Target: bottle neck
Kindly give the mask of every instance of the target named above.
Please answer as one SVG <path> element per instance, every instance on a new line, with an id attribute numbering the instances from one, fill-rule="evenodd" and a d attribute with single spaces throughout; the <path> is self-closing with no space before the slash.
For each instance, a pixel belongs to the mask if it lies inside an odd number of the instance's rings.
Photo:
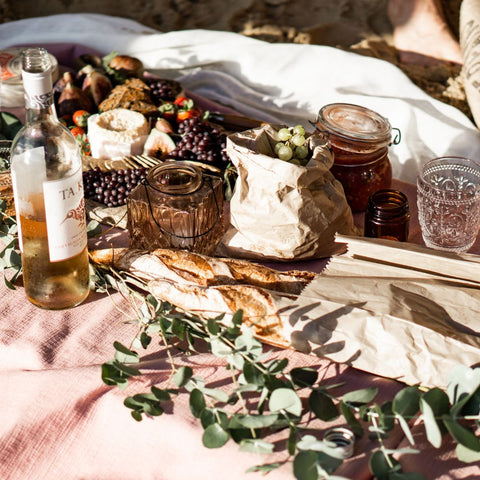
<path id="1" fill-rule="evenodd" d="M 22 74 L 25 96 L 26 124 L 41 120 L 50 120 L 57 121 L 56 110 L 55 112 L 51 69 L 51 65 L 47 53 L 42 49 L 30 49 L 25 52 Z"/>

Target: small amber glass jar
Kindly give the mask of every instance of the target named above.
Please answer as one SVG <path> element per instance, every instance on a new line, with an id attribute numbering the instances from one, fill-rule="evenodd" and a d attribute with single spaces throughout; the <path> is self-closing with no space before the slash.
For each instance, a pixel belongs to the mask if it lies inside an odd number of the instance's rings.
<path id="1" fill-rule="evenodd" d="M 223 211 L 223 183 L 220 177 L 207 174 L 194 165 L 181 161 L 168 161 L 151 169 L 145 180 L 134 189 L 127 199 L 127 224 L 130 236 L 130 247 L 152 251 L 157 248 L 177 248 L 211 255 L 217 246 L 224 232 Z"/>
<path id="2" fill-rule="evenodd" d="M 365 222 L 364 235 L 367 237 L 382 238 L 400 241 L 408 241 L 410 216 L 409 205 L 406 195 L 399 191 L 395 190 L 386 189 L 377 191 L 369 198 L 365 215 Z"/>
<path id="3" fill-rule="evenodd" d="M 336 103 L 324 106 L 319 112 L 316 128 L 321 131 L 327 133 L 330 146 L 334 154 L 334 163 L 331 169 L 333 175 L 341 182 L 344 189 L 347 201 L 353 212 L 364 212 L 367 205 L 368 199 L 376 190 L 390 188 L 392 179 L 392 169 L 388 154 L 388 147 L 391 142 L 391 127 L 387 119 L 371 110 L 361 106 L 344 103 Z"/>

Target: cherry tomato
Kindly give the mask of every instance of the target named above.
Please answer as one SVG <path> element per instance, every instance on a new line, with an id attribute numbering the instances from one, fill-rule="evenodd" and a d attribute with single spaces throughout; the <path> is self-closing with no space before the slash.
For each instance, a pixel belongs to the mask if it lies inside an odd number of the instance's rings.
<path id="1" fill-rule="evenodd" d="M 159 106 L 159 111 L 162 117 L 168 120 L 175 120 L 178 107 L 174 103 L 170 102 L 165 102 Z"/>
<path id="2" fill-rule="evenodd" d="M 183 109 L 189 110 L 193 108 L 194 106 L 194 101 L 191 99 L 187 97 L 182 96 L 178 96 L 174 101 L 174 104 Z"/>
<path id="3" fill-rule="evenodd" d="M 87 125 L 88 118 L 90 117 L 91 113 L 85 110 L 78 110 L 74 112 L 72 116 L 72 120 L 75 125 L 79 127 L 85 128 Z"/>
<path id="4" fill-rule="evenodd" d="M 195 107 L 195 108 L 190 109 L 186 110 L 182 109 L 178 110 L 176 117 L 177 122 L 181 122 L 187 119 L 196 117 L 200 117 L 203 115 L 202 114 L 201 110 Z"/>
<path id="5" fill-rule="evenodd" d="M 85 131 L 82 127 L 75 126 L 70 129 L 71 132 L 75 138 L 85 136 L 86 132 Z"/>

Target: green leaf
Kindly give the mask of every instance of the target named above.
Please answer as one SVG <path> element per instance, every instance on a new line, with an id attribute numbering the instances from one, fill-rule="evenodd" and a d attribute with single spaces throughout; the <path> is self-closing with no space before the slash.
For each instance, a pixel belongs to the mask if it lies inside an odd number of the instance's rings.
<path id="1" fill-rule="evenodd" d="M 406 437 L 411 445 L 415 444 L 412 433 L 411 432 L 407 422 L 404 417 L 400 416 L 397 416 L 397 419 Z"/>
<path id="2" fill-rule="evenodd" d="M 158 401 L 170 401 L 171 399 L 170 393 L 169 390 L 163 389 L 159 389 L 158 387 L 152 386 L 151 389 L 152 393 Z"/>
<path id="3" fill-rule="evenodd" d="M 353 432 L 358 437 L 362 436 L 364 432 L 363 428 L 350 407 L 342 401 L 340 404 L 340 410 L 342 414 L 346 420 L 350 428 Z"/>
<path id="4" fill-rule="evenodd" d="M 220 326 L 215 318 L 211 318 L 207 320 L 207 330 L 210 335 L 215 336 L 219 334 L 220 330 Z"/>
<path id="5" fill-rule="evenodd" d="M 217 401 L 223 403 L 227 403 L 229 400 L 229 395 L 225 392 L 219 389 L 205 388 L 200 389 L 203 393 L 205 395 L 216 400 Z"/>
<path id="6" fill-rule="evenodd" d="M 5 139 L 9 140 L 13 140 L 16 134 L 20 129 L 22 125 L 21 121 L 14 115 L 8 112 L 3 112 L 3 110 L 0 114 L 0 124 L 1 128 L 0 131 L 1 135 L 3 135 Z"/>
<path id="7" fill-rule="evenodd" d="M 265 367 L 271 375 L 276 375 L 282 373 L 285 368 L 288 364 L 288 360 L 287 358 L 283 358 L 281 359 L 275 359 L 265 365 Z"/>
<path id="8" fill-rule="evenodd" d="M 392 409 L 394 413 L 405 418 L 406 420 L 410 420 L 419 410 L 419 406 L 420 392 L 417 386 L 411 386 L 401 389 L 395 396 L 392 405 Z"/>
<path id="9" fill-rule="evenodd" d="M 121 372 L 117 369 L 113 362 L 107 362 L 102 365 L 101 369 L 101 373 L 102 381 L 107 385 L 114 386 L 114 385 L 121 389 L 126 388 L 128 381 L 128 376 L 126 376 Z"/>
<path id="10" fill-rule="evenodd" d="M 433 388 L 422 395 L 420 399 L 420 409 L 423 415 L 423 420 L 428 441 L 435 447 L 440 448 L 442 441 L 442 432 L 440 424 L 436 419 L 449 412 L 449 402 L 447 394 L 442 390 L 438 388 Z"/>
<path id="11" fill-rule="evenodd" d="M 366 404 L 370 403 L 374 399 L 378 392 L 378 388 L 374 387 L 370 387 L 368 388 L 362 389 L 350 392 L 346 394 L 342 397 L 343 402 L 352 404 L 356 405 L 361 404 Z"/>
<path id="12" fill-rule="evenodd" d="M 102 229 L 101 225 L 98 221 L 94 220 L 90 220 L 87 225 L 87 236 L 91 238 L 97 236 L 101 235 L 103 230 Z"/>
<path id="13" fill-rule="evenodd" d="M 318 371 L 315 369 L 307 367 L 299 367 L 291 370 L 290 375 L 294 384 L 299 387 L 310 387 L 314 385 L 317 380 L 318 376 Z"/>
<path id="14" fill-rule="evenodd" d="M 369 467 L 372 474 L 379 480 L 388 480 L 391 474 L 401 472 L 401 466 L 398 461 L 393 458 L 392 456 L 388 456 L 388 461 L 383 452 L 379 450 L 374 452 L 371 456 L 369 460 Z"/>
<path id="15" fill-rule="evenodd" d="M 301 401 L 296 392 L 290 389 L 286 388 L 278 388 L 272 392 L 269 402 L 269 407 L 272 412 L 279 411 L 283 410 L 291 414 L 296 416 L 300 416 L 302 411 L 302 406 Z"/>
<path id="16" fill-rule="evenodd" d="M 227 432 L 217 423 L 215 423 L 210 425 L 205 429 L 202 437 L 203 445 L 208 448 L 219 448 L 226 444 L 229 438 L 228 432 Z"/>
<path id="17" fill-rule="evenodd" d="M 249 473 L 253 473 L 257 472 L 262 473 L 265 475 L 274 470 L 278 468 L 281 464 L 282 463 L 277 462 L 276 463 L 257 465 L 249 468 L 246 472 Z"/>
<path id="18" fill-rule="evenodd" d="M 175 374 L 173 378 L 175 385 L 180 388 L 186 385 L 191 378 L 193 374 L 193 371 L 191 367 L 186 366 L 184 367 L 180 367 Z"/>
<path id="19" fill-rule="evenodd" d="M 229 423 L 228 428 L 232 429 L 241 428 L 255 429 L 269 427 L 275 424 L 278 419 L 278 414 L 263 415 L 257 414 L 234 414 L 231 418 Z"/>
<path id="20" fill-rule="evenodd" d="M 264 385 L 265 381 L 265 376 L 261 369 L 254 363 L 247 361 L 244 364 L 243 372 L 245 379 L 248 383 L 260 386 Z"/>
<path id="21" fill-rule="evenodd" d="M 115 358 L 118 362 L 125 363 L 139 363 L 139 357 L 137 353 L 129 349 L 123 345 L 119 342 L 115 341 L 113 345 L 116 351 L 115 354 Z"/>
<path id="22" fill-rule="evenodd" d="M 213 336 L 210 340 L 211 350 L 213 354 L 219 357 L 225 357 L 231 355 L 233 351 L 231 347 L 225 344 L 224 340 L 220 338 L 214 337 Z"/>
<path id="23" fill-rule="evenodd" d="M 312 411 L 316 417 L 324 421 L 330 421 L 338 417 L 339 415 L 338 409 L 330 397 L 323 392 L 320 388 L 316 390 L 312 390 L 309 399 L 309 405 Z"/>
<path id="24" fill-rule="evenodd" d="M 293 463 L 294 475 L 297 480 L 318 480 L 319 476 L 318 474 L 317 459 L 317 453 L 312 451 L 300 451 L 295 457 Z"/>
<path id="25" fill-rule="evenodd" d="M 190 398 L 189 403 L 191 411 L 195 418 L 200 418 L 202 413 L 206 406 L 205 398 L 202 392 L 198 389 L 193 389 L 190 394 Z"/>
<path id="26" fill-rule="evenodd" d="M 457 365 L 451 370 L 447 387 L 447 391 L 451 404 L 458 403 L 460 399 L 473 393 L 480 388 L 480 368 L 471 368 L 461 365 Z"/>
<path id="27" fill-rule="evenodd" d="M 459 424 L 455 418 L 449 415 L 443 415 L 442 419 L 445 425 L 449 432 L 456 441 L 468 449 L 476 452 L 480 452 L 480 439 L 476 437 L 472 431 L 465 427 Z"/>
<path id="28" fill-rule="evenodd" d="M 245 439 L 240 442 L 240 451 L 261 454 L 268 454 L 273 452 L 274 446 L 273 444 L 262 439 L 255 438 L 251 439 Z"/>
<path id="29" fill-rule="evenodd" d="M 466 463 L 480 462 L 480 452 L 469 449 L 463 445 L 462 444 L 458 444 L 456 448 L 456 454 L 458 459 L 463 462 Z"/>

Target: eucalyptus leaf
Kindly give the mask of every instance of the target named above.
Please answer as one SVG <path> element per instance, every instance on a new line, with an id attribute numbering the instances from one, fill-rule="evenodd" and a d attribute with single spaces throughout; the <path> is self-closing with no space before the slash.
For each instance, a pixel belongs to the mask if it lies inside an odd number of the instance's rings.
<path id="1" fill-rule="evenodd" d="M 363 435 L 364 431 L 363 427 L 355 416 L 351 408 L 346 404 L 342 401 L 339 405 L 342 414 L 346 420 L 350 429 L 352 430 L 355 435 L 359 437 Z"/>
<path id="2" fill-rule="evenodd" d="M 370 387 L 368 388 L 362 389 L 350 392 L 342 396 L 343 402 L 353 404 L 353 405 L 364 404 L 370 403 L 376 396 L 378 392 L 378 387 Z"/>
<path id="3" fill-rule="evenodd" d="M 404 417 L 400 416 L 396 416 L 397 420 L 399 423 L 406 437 L 411 445 L 414 445 L 414 441 L 413 436 L 407 422 Z"/>
<path id="4" fill-rule="evenodd" d="M 401 472 L 401 466 L 399 462 L 390 456 L 387 459 L 383 453 L 379 449 L 372 454 L 369 460 L 369 467 L 372 474 L 379 480 L 386 480 L 390 479 L 390 475 Z"/>
<path id="5" fill-rule="evenodd" d="M 320 389 L 316 389 L 311 391 L 309 398 L 309 405 L 312 411 L 316 417 L 324 421 L 330 421 L 338 417 L 339 415 L 338 409 L 330 397 L 324 391 Z"/>
<path id="6" fill-rule="evenodd" d="M 190 398 L 189 403 L 191 411 L 195 418 L 200 418 L 202 413 L 206 406 L 205 398 L 202 392 L 198 389 L 193 389 L 190 394 Z"/>
<path id="7" fill-rule="evenodd" d="M 229 423 L 228 428 L 232 429 L 239 428 L 244 428 L 255 429 L 269 427 L 275 424 L 278 419 L 278 414 L 261 415 L 257 414 L 234 414 L 231 418 Z"/>
<path id="8" fill-rule="evenodd" d="M 262 439 L 255 438 L 253 439 L 245 439 L 240 442 L 240 451 L 249 452 L 260 454 L 268 454 L 273 452 L 274 448 L 273 444 Z"/>
<path id="9" fill-rule="evenodd" d="M 444 391 L 438 388 L 433 388 L 421 396 L 420 401 L 420 409 L 423 415 L 424 424 L 427 437 L 428 440 L 434 447 L 439 448 L 442 442 L 442 430 L 440 426 L 440 422 L 436 419 L 448 413 L 450 408 L 448 396 Z"/>
<path id="10" fill-rule="evenodd" d="M 480 439 L 469 429 L 458 423 L 457 419 L 449 415 L 443 415 L 442 419 L 445 425 L 449 432 L 456 441 L 468 449 L 476 452 L 480 452 Z"/>
<path id="11" fill-rule="evenodd" d="M 158 387 L 152 386 L 151 389 L 152 393 L 158 401 L 170 401 L 171 399 L 170 391 L 165 389 L 159 389 Z"/>
<path id="12" fill-rule="evenodd" d="M 215 336 L 219 334 L 220 332 L 220 326 L 215 318 L 211 318 L 207 320 L 207 330 L 210 335 Z"/>
<path id="13" fill-rule="evenodd" d="M 318 474 L 317 457 L 317 453 L 312 451 L 300 451 L 295 457 L 293 463 L 294 475 L 297 480 L 318 480 L 319 476 Z"/>
<path id="14" fill-rule="evenodd" d="M 406 420 L 410 420 L 419 410 L 419 406 L 420 392 L 417 386 L 409 386 L 401 390 L 395 395 L 392 406 L 392 409 L 394 413 L 405 418 Z"/>
<path id="15" fill-rule="evenodd" d="M 310 387 L 314 385 L 317 380 L 318 376 L 318 370 L 308 367 L 299 367 L 291 370 L 290 375 L 294 384 L 299 387 Z"/>
<path id="16" fill-rule="evenodd" d="M 229 436 L 228 432 L 223 429 L 217 422 L 208 426 L 204 431 L 202 438 L 203 445 L 208 448 L 219 448 L 223 446 L 229 440 Z"/>
<path id="17" fill-rule="evenodd" d="M 201 389 L 202 393 L 207 396 L 214 399 L 219 402 L 223 403 L 227 403 L 229 400 L 229 395 L 224 391 L 220 389 L 204 388 Z"/>
<path id="18" fill-rule="evenodd" d="M 480 368 L 471 368 L 461 365 L 457 365 L 449 372 L 449 379 L 447 387 L 447 391 L 451 404 L 458 403 L 460 399 L 473 393 L 480 388 Z"/>
<path id="19" fill-rule="evenodd" d="M 480 462 L 480 452 L 472 450 L 468 448 L 461 444 L 458 444 L 456 448 L 456 454 L 458 459 L 463 462 L 467 463 Z"/>
<path id="20" fill-rule="evenodd" d="M 211 349 L 212 353 L 216 356 L 221 357 L 225 357 L 231 355 L 233 351 L 231 347 L 225 344 L 225 343 L 222 339 L 215 337 L 211 337 L 210 341 Z"/>
<path id="21" fill-rule="evenodd" d="M 286 388 L 280 388 L 273 391 L 270 397 L 269 403 L 269 407 L 272 412 L 279 411 L 283 410 L 293 415 L 297 416 L 301 416 L 302 406 L 301 401 L 296 392 L 293 390 Z"/>
<path id="22" fill-rule="evenodd" d="M 246 361 L 243 368 L 243 374 L 247 383 L 262 386 L 265 382 L 265 378 L 264 374 L 261 369 L 257 364 L 252 362 Z"/>
<path id="23" fill-rule="evenodd" d="M 182 387 L 186 385 L 186 384 L 191 378 L 193 374 L 193 371 L 191 367 L 186 366 L 184 367 L 180 367 L 175 374 L 173 378 L 174 382 L 177 387 Z"/>
<path id="24" fill-rule="evenodd" d="M 257 465 L 249 468 L 246 472 L 249 473 L 253 473 L 257 472 L 262 473 L 265 475 L 278 468 L 281 464 L 278 462 L 274 463 L 260 465 Z"/>
<path id="25" fill-rule="evenodd" d="M 125 363 L 129 363 L 133 364 L 139 362 L 139 357 L 137 353 L 129 349 L 123 345 L 119 342 L 114 342 L 114 347 L 116 351 L 115 354 L 115 358 L 118 362 Z"/>

